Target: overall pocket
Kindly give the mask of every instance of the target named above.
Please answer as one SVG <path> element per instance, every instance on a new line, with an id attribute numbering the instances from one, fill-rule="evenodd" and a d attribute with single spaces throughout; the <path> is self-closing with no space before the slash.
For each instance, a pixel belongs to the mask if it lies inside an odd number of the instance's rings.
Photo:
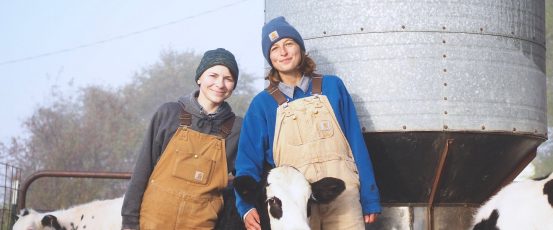
<path id="1" fill-rule="evenodd" d="M 214 197 L 214 199 L 208 201 L 206 200 L 191 200 L 187 202 L 186 209 L 179 218 L 184 218 L 182 227 L 186 229 L 212 229 L 215 227 L 218 216 L 218 214 L 221 210 L 223 206 L 223 202 L 222 197 Z"/>
<path id="2" fill-rule="evenodd" d="M 215 161 L 206 158 L 196 154 L 188 153 L 178 157 L 178 159 L 173 164 L 172 176 L 197 184 L 205 185 L 209 183 L 214 169 Z"/>

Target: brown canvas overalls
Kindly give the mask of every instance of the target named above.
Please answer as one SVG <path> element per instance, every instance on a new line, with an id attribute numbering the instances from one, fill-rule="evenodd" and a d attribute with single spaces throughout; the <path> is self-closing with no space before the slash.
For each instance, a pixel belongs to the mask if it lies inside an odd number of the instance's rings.
<path id="1" fill-rule="evenodd" d="M 359 195 L 359 177 L 350 146 L 341 129 L 327 97 L 321 94 L 322 82 L 322 76 L 316 74 L 312 79 L 312 96 L 307 97 L 288 102 L 277 86 L 273 84 L 267 89 L 278 103 L 273 151 L 273 157 L 276 166 L 285 165 L 292 165 L 302 172 L 310 183 L 317 181 L 324 177 L 334 177 L 344 180 L 347 189 L 335 200 L 329 204 L 315 204 L 311 206 L 310 225 L 312 229 L 364 229 L 363 215 Z"/>
<path id="2" fill-rule="evenodd" d="M 225 121 L 220 130 L 220 137 L 206 134 L 190 129 L 191 115 L 184 110 L 184 105 L 181 104 L 182 108 L 180 119 L 180 125 L 171 139 L 150 176 L 148 185 L 143 197 L 140 213 L 140 229 L 144 230 L 155 229 L 213 229 L 216 223 L 218 213 L 223 206 L 223 200 L 221 192 L 227 185 L 228 178 L 225 145 L 225 139 L 229 134 L 234 122 L 234 116 Z"/>

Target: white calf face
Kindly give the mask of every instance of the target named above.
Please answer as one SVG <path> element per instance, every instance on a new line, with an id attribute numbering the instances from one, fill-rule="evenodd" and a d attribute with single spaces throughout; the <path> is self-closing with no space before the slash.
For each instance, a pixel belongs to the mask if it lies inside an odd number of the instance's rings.
<path id="1" fill-rule="evenodd" d="M 271 224 L 271 228 L 275 230 L 284 229 L 309 229 L 307 215 L 307 207 L 309 198 L 311 194 L 311 186 L 305 178 L 303 174 L 293 167 L 285 166 L 281 166 L 271 170 L 267 178 L 267 202 Z"/>

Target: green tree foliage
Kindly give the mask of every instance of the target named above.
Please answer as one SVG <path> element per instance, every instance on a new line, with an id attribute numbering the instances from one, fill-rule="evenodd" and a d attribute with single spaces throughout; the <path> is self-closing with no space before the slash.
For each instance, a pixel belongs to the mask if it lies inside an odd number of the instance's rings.
<path id="1" fill-rule="evenodd" d="M 163 103 L 176 100 L 181 96 L 192 92 L 198 89 L 194 79 L 195 69 L 202 57 L 190 52 L 179 53 L 168 49 L 160 54 L 160 61 L 137 72 L 132 82 L 118 89 L 113 89 L 97 86 L 87 86 L 78 90 L 78 96 L 74 98 L 66 96 L 53 87 L 51 104 L 41 106 L 34 111 L 33 115 L 23 123 L 30 135 L 26 138 L 14 138 L 10 146 L 2 145 L 0 151 L 9 152 L 10 159 L 23 169 L 23 179 L 39 170 L 92 171 L 131 172 L 137 157 L 136 152 L 142 141 L 145 130 L 155 110 Z M 120 196 L 125 190 L 127 181 L 95 179 L 75 179 L 43 178 L 33 183 L 28 194 L 27 205 L 41 209 L 54 209 L 99 198 Z M 233 110 L 239 115 L 243 115 L 254 91 L 250 74 L 242 73 L 239 80 L 239 84 L 232 98 Z"/>

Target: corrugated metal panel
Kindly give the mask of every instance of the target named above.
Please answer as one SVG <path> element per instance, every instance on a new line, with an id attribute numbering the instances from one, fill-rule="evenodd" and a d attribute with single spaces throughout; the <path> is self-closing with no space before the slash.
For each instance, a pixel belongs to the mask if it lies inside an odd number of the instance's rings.
<path id="1" fill-rule="evenodd" d="M 366 132 L 420 131 L 451 131 L 508 132 L 530 134 L 543 137 L 546 133 L 546 111 L 544 19 L 544 1 L 493 0 L 475 1 L 375 1 L 322 1 L 266 1 L 266 18 L 271 19 L 281 14 L 299 30 L 305 40 L 308 51 L 318 64 L 319 72 L 339 75 L 344 80 L 357 105 L 360 120 Z"/>

